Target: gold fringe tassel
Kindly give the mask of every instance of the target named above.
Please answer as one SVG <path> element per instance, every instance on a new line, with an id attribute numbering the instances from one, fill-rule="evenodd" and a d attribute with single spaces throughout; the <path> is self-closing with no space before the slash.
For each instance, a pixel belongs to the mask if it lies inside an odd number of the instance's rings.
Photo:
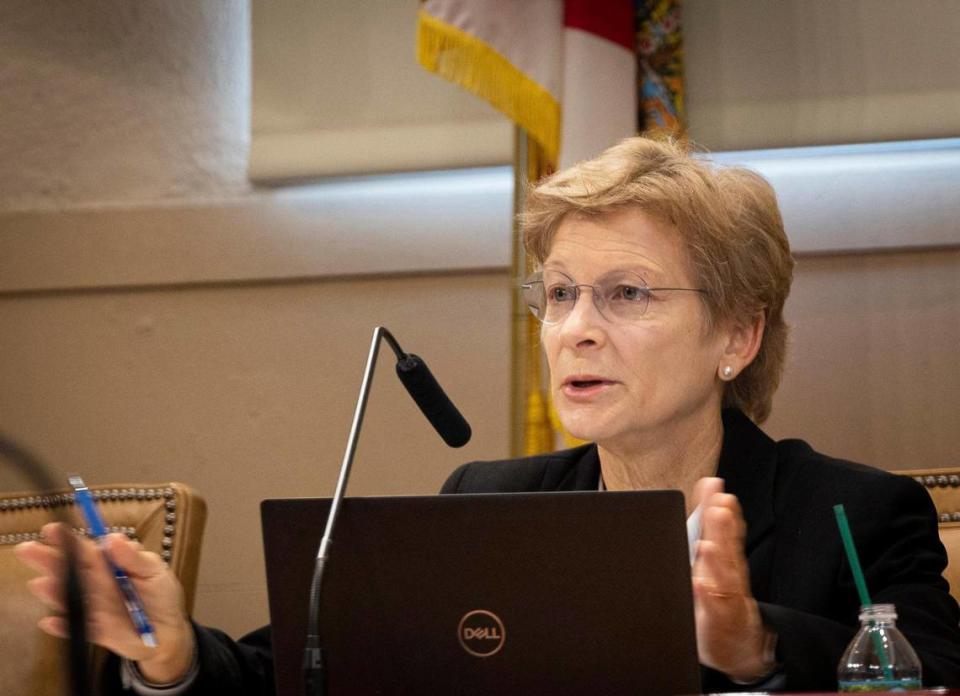
<path id="1" fill-rule="evenodd" d="M 549 375 L 544 362 L 540 342 L 540 322 L 526 311 L 526 345 L 527 353 L 525 363 L 528 389 L 527 394 L 527 410 L 525 427 L 525 455 L 532 455 L 580 445 L 585 442 L 572 436 L 563 428 L 549 389 Z M 528 181 L 532 184 L 551 173 L 554 168 L 547 160 L 543 149 L 534 144 L 528 148 L 527 167 Z M 534 270 L 528 262 L 527 272 Z"/>
<path id="2" fill-rule="evenodd" d="M 417 31 L 417 60 L 426 69 L 459 85 L 485 100 L 524 129 L 541 145 L 548 160 L 555 166 L 558 160 L 560 133 L 560 106 L 558 101 L 544 88 L 515 67 L 506 58 L 485 42 L 420 10 Z"/>
<path id="3" fill-rule="evenodd" d="M 540 333 L 540 323 L 528 312 L 524 318 L 526 337 L 526 354 L 524 362 L 527 386 L 526 410 L 524 426 L 525 437 L 523 454 L 528 456 L 555 450 L 555 432 L 552 424 L 551 413 L 552 409 L 547 388 L 543 385 L 544 377 L 539 337 Z"/>

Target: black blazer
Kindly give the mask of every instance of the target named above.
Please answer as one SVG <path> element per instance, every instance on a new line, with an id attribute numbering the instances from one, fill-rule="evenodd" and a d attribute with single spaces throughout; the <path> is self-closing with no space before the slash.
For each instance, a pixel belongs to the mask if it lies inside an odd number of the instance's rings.
<path id="1" fill-rule="evenodd" d="M 935 511 L 927 492 L 912 479 L 824 456 L 800 440 L 773 441 L 739 411 L 728 410 L 723 413 L 724 438 L 717 476 L 725 479 L 725 489 L 739 498 L 747 525 L 746 552 L 750 569 L 752 592 L 759 603 L 764 622 L 778 635 L 777 654 L 789 691 L 837 689 L 836 670 L 839 659 L 858 628 L 859 600 L 831 507 L 844 503 L 873 602 L 896 604 L 899 626 L 922 659 L 924 685 L 960 686 L 960 613 L 941 574 L 947 558 L 939 539 Z M 456 470 L 443 486 L 443 493 L 598 490 L 600 467 L 596 445 L 587 446 L 525 459 L 465 464 Z M 744 689 L 711 670 L 704 670 L 704 691 Z"/>
<path id="2" fill-rule="evenodd" d="M 724 411 L 724 442 L 717 474 L 726 480 L 726 490 L 738 496 L 747 522 L 746 551 L 750 568 L 752 589 L 766 624 L 778 634 L 777 657 L 783 667 L 787 690 L 836 690 L 836 663 L 857 629 L 859 601 L 835 522 L 832 505 L 844 502 L 873 600 L 897 605 L 898 624 L 922 659 L 924 684 L 960 687 L 960 613 L 941 575 L 947 557 L 939 540 L 935 512 L 926 490 L 910 479 L 820 455 L 797 439 L 774 442 L 738 411 Z M 597 490 L 600 470 L 596 445 L 524 459 L 470 463 L 457 468 L 443 486 L 442 493 Z M 220 693 L 255 696 L 273 696 L 273 667 L 269 626 L 260 629 L 235 642 L 221 632 L 197 625 L 200 675 L 188 693 L 192 696 Z M 703 670 L 704 692 L 744 689 L 711 670 Z M 105 668 L 104 694 L 122 694 L 116 661 Z"/>

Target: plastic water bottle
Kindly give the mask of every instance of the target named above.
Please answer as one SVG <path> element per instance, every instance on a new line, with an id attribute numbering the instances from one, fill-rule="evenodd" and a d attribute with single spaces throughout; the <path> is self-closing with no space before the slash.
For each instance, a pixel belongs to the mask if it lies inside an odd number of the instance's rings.
<path id="1" fill-rule="evenodd" d="M 870 606 L 863 606 L 859 615 L 861 626 L 858 632 L 843 654 L 838 666 L 839 692 L 905 691 L 922 689 L 921 666 L 916 653 L 894 623 L 897 617 L 894 604 L 878 604 Z"/>

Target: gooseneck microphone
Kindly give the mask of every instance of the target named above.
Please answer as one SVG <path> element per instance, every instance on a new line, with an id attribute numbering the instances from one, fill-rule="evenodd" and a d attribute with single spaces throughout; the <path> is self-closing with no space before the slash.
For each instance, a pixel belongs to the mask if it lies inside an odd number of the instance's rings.
<path id="1" fill-rule="evenodd" d="M 76 547 L 77 541 L 72 533 L 67 531 L 65 539 L 66 574 L 64 590 L 64 602 L 68 623 L 67 662 L 68 678 L 64 684 L 67 696 L 90 696 L 91 690 L 89 678 L 84 601 L 79 573 L 78 553 Z M 35 490 L 51 493 L 59 488 L 49 473 L 49 469 L 32 453 L 0 433 L 0 459 L 5 459 L 14 464 L 30 481 Z M 72 524 L 63 506 L 53 506 L 55 518 L 69 528 Z"/>
<path id="2" fill-rule="evenodd" d="M 331 504 L 323 536 L 318 549 L 310 591 L 308 614 L 308 631 L 303 666 L 305 696 L 319 696 L 325 692 L 324 658 L 319 628 L 319 608 L 324 568 L 329 555 L 333 530 L 349 477 L 378 355 L 381 338 L 387 341 L 397 357 L 396 371 L 401 381 L 422 412 L 447 444 L 452 447 L 460 447 L 467 443 L 471 436 L 470 426 L 447 396 L 421 358 L 403 351 L 394 337 L 385 327 L 377 326 L 374 331 L 352 424 L 335 491 Z"/>

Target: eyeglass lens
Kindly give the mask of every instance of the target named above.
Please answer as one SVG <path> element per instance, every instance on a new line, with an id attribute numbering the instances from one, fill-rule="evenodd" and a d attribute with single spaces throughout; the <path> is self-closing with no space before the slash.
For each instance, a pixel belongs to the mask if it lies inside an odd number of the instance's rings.
<path id="1" fill-rule="evenodd" d="M 577 283 L 567 275 L 556 271 L 548 271 L 536 274 L 522 286 L 525 300 L 531 312 L 544 323 L 552 324 L 561 322 L 572 310 L 584 290 L 588 289 L 592 295 L 594 304 L 600 314 L 607 319 L 628 321 L 639 318 L 646 312 L 650 297 L 649 287 L 642 277 L 629 271 L 619 271 L 608 274 L 592 285 Z"/>

